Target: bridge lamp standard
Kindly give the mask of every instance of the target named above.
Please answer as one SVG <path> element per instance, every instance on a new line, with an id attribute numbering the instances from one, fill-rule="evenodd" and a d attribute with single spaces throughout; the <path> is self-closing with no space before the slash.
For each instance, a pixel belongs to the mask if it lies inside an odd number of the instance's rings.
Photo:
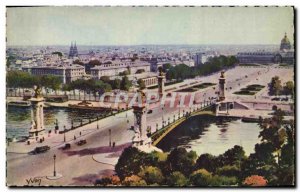
<path id="1" fill-rule="evenodd" d="M 66 126 L 64 124 L 64 142 L 66 142 Z"/>
<path id="2" fill-rule="evenodd" d="M 56 169 L 55 165 L 56 155 L 54 153 L 53 157 L 54 163 L 54 167 L 53 176 L 56 177 Z"/>

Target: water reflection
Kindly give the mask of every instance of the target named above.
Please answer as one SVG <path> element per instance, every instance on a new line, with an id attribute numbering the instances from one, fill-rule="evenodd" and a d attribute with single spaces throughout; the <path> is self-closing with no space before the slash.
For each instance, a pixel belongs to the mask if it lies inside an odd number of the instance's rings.
<path id="1" fill-rule="evenodd" d="M 224 153 L 227 149 L 231 148 L 235 145 L 239 145 L 243 147 L 246 153 L 249 154 L 253 152 L 255 144 L 260 142 L 258 137 L 260 129 L 258 124 L 254 123 L 245 123 L 238 120 L 234 120 L 226 122 L 218 122 L 217 118 L 213 116 L 204 115 L 202 116 L 192 117 L 187 121 L 183 123 L 175 129 L 170 132 L 158 145 L 159 148 L 163 149 L 163 151 L 169 151 L 178 146 L 180 146 L 196 151 L 198 155 L 205 153 L 210 153 L 214 155 L 218 155 Z"/>
<path id="2" fill-rule="evenodd" d="M 54 129 L 57 118 L 60 129 L 65 125 L 67 129 L 71 127 L 72 121 L 74 126 L 80 125 L 82 119 L 82 123 L 87 123 L 90 119 L 94 119 L 98 116 L 102 115 L 105 112 L 98 112 L 87 110 L 72 109 L 64 108 L 44 108 L 44 122 L 46 131 L 51 130 L 49 129 Z M 31 117 L 31 113 L 30 108 L 24 108 L 8 106 L 7 108 L 6 121 L 7 137 L 10 138 L 14 136 L 16 137 L 21 136 L 28 136 L 28 131 L 30 127 Z"/>

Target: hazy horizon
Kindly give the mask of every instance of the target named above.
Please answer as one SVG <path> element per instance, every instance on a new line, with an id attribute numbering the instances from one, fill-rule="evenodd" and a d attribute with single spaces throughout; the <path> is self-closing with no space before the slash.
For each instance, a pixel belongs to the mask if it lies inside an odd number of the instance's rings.
<path id="1" fill-rule="evenodd" d="M 292 44 L 294 43 L 294 15 L 292 7 L 121 7 L 63 6 L 59 7 L 55 6 L 47 7 L 7 7 L 7 46 L 37 46 L 70 45 L 71 41 L 77 41 L 77 45 L 98 46 L 96 45 L 109 46 L 161 45 L 274 45 L 278 45 L 286 32 Z"/>

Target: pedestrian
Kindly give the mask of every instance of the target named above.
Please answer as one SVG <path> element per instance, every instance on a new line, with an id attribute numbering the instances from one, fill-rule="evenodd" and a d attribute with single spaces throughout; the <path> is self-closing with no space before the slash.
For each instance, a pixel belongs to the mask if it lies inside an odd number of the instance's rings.
<path id="1" fill-rule="evenodd" d="M 76 140 L 76 136 L 74 134 L 74 140 Z"/>
<path id="2" fill-rule="evenodd" d="M 80 137 L 81 135 L 81 130 L 80 132 Z"/>

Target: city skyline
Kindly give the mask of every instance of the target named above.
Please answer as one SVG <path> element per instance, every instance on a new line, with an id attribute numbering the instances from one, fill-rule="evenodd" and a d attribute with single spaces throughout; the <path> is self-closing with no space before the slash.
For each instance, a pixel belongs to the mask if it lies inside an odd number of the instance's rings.
<path id="1" fill-rule="evenodd" d="M 293 11 L 292 7 L 251 7 L 231 7 L 211 9 L 208 7 L 28 7 L 24 8 L 10 7 L 7 10 L 7 46 L 27 46 L 31 45 L 35 46 L 52 45 L 69 45 L 71 41 L 76 40 L 78 45 L 85 45 L 89 46 L 100 45 L 106 46 L 157 45 L 242 45 L 267 45 L 278 44 L 286 32 L 292 44 L 294 43 Z"/>

